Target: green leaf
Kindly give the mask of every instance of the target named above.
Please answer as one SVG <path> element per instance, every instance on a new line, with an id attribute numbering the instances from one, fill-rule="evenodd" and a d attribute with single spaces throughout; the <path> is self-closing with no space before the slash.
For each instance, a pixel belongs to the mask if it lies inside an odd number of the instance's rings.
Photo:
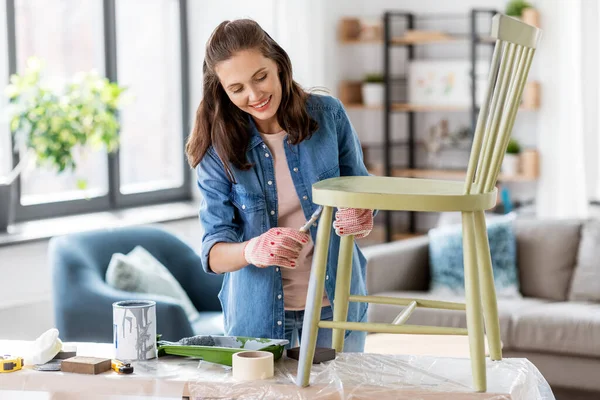
<path id="1" fill-rule="evenodd" d="M 81 178 L 77 180 L 77 188 L 81 190 L 83 190 L 87 189 L 87 184 L 88 186 L 87 180 Z"/>
<path id="2" fill-rule="evenodd" d="M 95 71 L 82 71 L 75 74 L 59 88 L 47 86 L 41 78 L 44 74 L 45 62 L 41 58 L 33 57 L 27 60 L 26 67 L 21 73 L 11 75 L 9 84 L 5 89 L 5 94 L 11 103 L 9 118 L 11 131 L 15 140 L 26 145 L 36 156 L 36 164 L 45 165 L 60 173 L 67 170 L 77 170 L 73 152 L 86 148 L 103 149 L 109 152 L 117 150 L 120 144 L 118 114 L 126 88 L 101 76 Z M 77 182 L 78 187 L 87 180 L 83 178 Z"/>

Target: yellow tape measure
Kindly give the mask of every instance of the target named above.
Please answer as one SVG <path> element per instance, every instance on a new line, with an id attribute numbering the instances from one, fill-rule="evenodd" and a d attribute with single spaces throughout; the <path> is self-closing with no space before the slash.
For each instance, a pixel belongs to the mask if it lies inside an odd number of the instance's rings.
<path id="1" fill-rule="evenodd" d="M 9 355 L 0 356 L 0 373 L 5 373 L 17 371 L 22 369 L 24 365 L 24 359 L 21 357 L 13 357 Z"/>

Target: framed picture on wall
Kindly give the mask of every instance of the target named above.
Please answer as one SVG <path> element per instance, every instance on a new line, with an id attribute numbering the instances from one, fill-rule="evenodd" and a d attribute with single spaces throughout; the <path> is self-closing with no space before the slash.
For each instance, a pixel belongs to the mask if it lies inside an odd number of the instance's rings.
<path id="1" fill-rule="evenodd" d="M 471 87 L 472 81 L 470 73 L 471 63 L 466 60 L 416 60 L 410 62 L 408 72 L 408 99 L 411 104 L 427 106 L 446 106 L 467 107 L 471 106 Z M 484 97 L 487 81 L 488 61 L 478 61 L 476 65 L 476 88 L 477 103 L 481 104 Z"/>

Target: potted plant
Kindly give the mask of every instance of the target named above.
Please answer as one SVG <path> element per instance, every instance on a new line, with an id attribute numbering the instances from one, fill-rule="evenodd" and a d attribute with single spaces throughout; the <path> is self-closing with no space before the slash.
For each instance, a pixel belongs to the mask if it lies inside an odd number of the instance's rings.
<path id="1" fill-rule="evenodd" d="M 539 27 L 539 14 L 537 10 L 528 2 L 524 0 L 512 0 L 507 3 L 505 11 L 506 15 L 514 17 L 520 19 L 527 24 Z"/>
<path id="2" fill-rule="evenodd" d="M 504 174 L 513 176 L 518 174 L 520 169 L 520 165 L 519 161 L 520 159 L 519 155 L 521 151 L 521 147 L 519 143 L 515 138 L 511 138 L 507 146 L 506 153 L 503 160 L 502 165 L 502 171 Z"/>
<path id="3" fill-rule="evenodd" d="M 371 73 L 366 75 L 363 81 L 362 88 L 362 96 L 364 105 L 371 106 L 380 106 L 383 104 L 384 94 L 384 82 L 385 80 L 383 74 L 377 73 Z"/>
<path id="4" fill-rule="evenodd" d="M 16 178 L 31 165 L 47 166 L 59 173 L 66 171 L 77 171 L 76 155 L 105 148 L 109 152 L 115 152 L 119 145 L 119 124 L 117 113 L 123 102 L 123 94 L 126 89 L 100 76 L 94 71 L 76 74 L 73 78 L 61 85 L 53 86 L 43 82 L 43 63 L 40 59 L 33 57 L 27 60 L 26 69 L 20 74 L 13 74 L 5 91 L 9 101 L 8 116 L 14 149 L 19 154 L 20 163 L 4 177 L 0 177 L 0 231 L 4 231 L 14 218 L 14 213 L 11 208 Z M 87 181 L 84 177 L 78 177 L 77 185 L 79 189 L 85 189 Z"/>

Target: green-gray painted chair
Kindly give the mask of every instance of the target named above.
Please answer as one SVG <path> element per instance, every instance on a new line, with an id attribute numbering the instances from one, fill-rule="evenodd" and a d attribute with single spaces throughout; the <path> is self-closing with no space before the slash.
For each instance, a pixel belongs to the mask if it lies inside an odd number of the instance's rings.
<path id="1" fill-rule="evenodd" d="M 339 352 L 343 349 L 345 330 L 353 330 L 384 333 L 468 335 L 469 339 L 474 389 L 482 393 L 487 388 L 484 345 L 484 318 L 491 360 L 502 359 L 498 314 L 484 211 L 495 206 L 497 194 L 496 183 L 537 44 L 542 31 L 518 20 L 498 13 L 492 19 L 492 37 L 496 39 L 485 98 L 478 116 L 465 182 L 388 177 L 341 177 L 324 180 L 312 186 L 314 203 L 324 206 L 318 230 L 308 292 L 298 369 L 297 385 L 309 386 L 311 368 L 319 328 L 333 328 L 332 346 Z M 341 239 L 335 296 L 333 321 L 319 321 L 326 270 L 326 262 L 334 207 L 347 207 L 367 209 L 417 211 L 427 212 L 462 211 L 463 241 L 465 277 L 465 304 L 438 301 L 371 296 L 350 295 L 351 262 L 354 237 L 350 236 Z M 468 328 L 430 327 L 404 324 L 417 307 L 466 310 Z M 347 322 L 348 302 L 364 302 L 407 306 L 392 324 Z"/>

